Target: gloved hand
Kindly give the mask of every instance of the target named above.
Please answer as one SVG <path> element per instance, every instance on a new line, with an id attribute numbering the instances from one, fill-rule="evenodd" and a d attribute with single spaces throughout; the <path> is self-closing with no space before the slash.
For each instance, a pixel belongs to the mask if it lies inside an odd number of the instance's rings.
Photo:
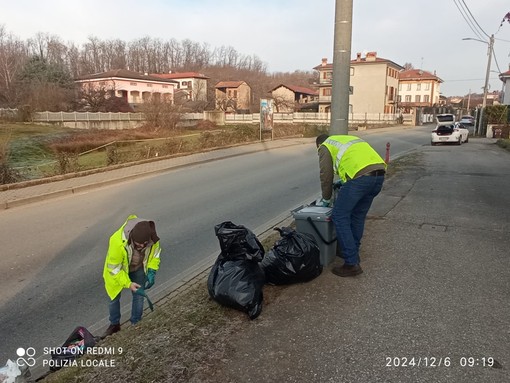
<path id="1" fill-rule="evenodd" d="M 342 187 L 342 183 L 341 180 L 338 180 L 334 182 L 333 185 L 333 190 L 337 190 L 341 188 Z"/>
<path id="2" fill-rule="evenodd" d="M 315 205 L 319 207 L 330 207 L 331 203 L 331 200 L 327 200 L 322 198 L 318 198 L 320 199 L 317 199 Z"/>
<path id="3" fill-rule="evenodd" d="M 149 268 L 148 271 L 146 278 L 146 282 L 144 288 L 145 289 L 149 289 L 154 285 L 155 281 L 156 270 L 152 269 Z"/>

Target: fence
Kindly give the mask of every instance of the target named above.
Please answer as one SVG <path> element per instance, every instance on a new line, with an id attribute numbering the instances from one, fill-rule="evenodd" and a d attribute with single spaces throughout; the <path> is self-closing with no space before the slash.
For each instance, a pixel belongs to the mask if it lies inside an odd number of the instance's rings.
<path id="1" fill-rule="evenodd" d="M 412 123 L 413 119 L 413 115 L 409 114 L 402 115 L 396 114 L 368 113 L 349 113 L 349 123 L 357 125 L 364 124 L 384 124 L 395 123 L 401 116 L 404 123 Z M 330 113 L 297 112 L 293 113 L 273 113 L 273 121 L 276 123 L 308 123 L 329 124 L 331 116 Z M 260 123 L 260 115 L 258 112 L 253 114 L 225 114 L 225 124 L 246 123 Z"/>
<path id="2" fill-rule="evenodd" d="M 33 115 L 33 122 L 62 123 L 67 126 L 73 127 L 88 128 L 93 127 L 105 129 L 130 128 L 135 127 L 145 120 L 144 113 L 82 112 L 35 112 Z M 356 126 L 360 125 L 391 124 L 400 121 L 405 124 L 413 124 L 413 114 L 407 114 L 402 115 L 396 114 L 369 113 L 349 113 L 349 123 Z M 303 123 L 330 124 L 331 113 L 296 112 L 294 113 L 273 113 L 273 121 L 276 123 Z M 220 125 L 227 124 L 240 124 L 244 123 L 255 124 L 260 124 L 260 113 L 254 113 L 252 114 L 224 114 L 224 118 L 214 120 Z M 202 113 L 183 113 L 180 118 L 184 125 L 203 120 L 211 120 L 211 112 L 204 112 Z"/>
<path id="3" fill-rule="evenodd" d="M 143 113 L 120 112 L 116 113 L 112 112 L 47 112 L 33 112 L 33 121 L 40 122 L 57 122 L 80 121 L 142 121 L 145 119 Z"/>

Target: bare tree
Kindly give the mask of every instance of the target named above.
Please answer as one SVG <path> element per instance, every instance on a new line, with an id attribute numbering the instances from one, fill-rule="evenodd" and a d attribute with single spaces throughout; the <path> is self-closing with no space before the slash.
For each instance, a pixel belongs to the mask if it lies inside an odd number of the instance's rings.
<path id="1" fill-rule="evenodd" d="M 144 101 L 144 103 L 140 105 L 141 112 L 144 113 L 146 121 L 146 127 L 156 130 L 163 129 L 168 129 L 175 130 L 182 116 L 182 111 L 180 106 L 173 105 L 171 102 L 163 100 L 159 97 L 152 97 L 149 99 Z"/>
<path id="2" fill-rule="evenodd" d="M 403 66 L 404 70 L 410 70 L 414 69 L 414 67 L 412 63 L 408 63 L 406 62 Z"/>
<path id="3" fill-rule="evenodd" d="M 79 85 L 77 93 L 79 102 L 83 108 L 92 112 L 106 111 L 106 106 L 108 102 L 108 98 L 113 94 L 115 94 L 115 88 L 114 84 L 104 84 L 100 85 L 88 83 L 83 84 Z"/>
<path id="4" fill-rule="evenodd" d="M 15 85 L 16 79 L 28 59 L 28 50 L 26 44 L 12 35 L 6 32 L 4 26 L 0 25 L 0 105 L 11 107 L 15 107 L 19 99 L 20 89 Z"/>

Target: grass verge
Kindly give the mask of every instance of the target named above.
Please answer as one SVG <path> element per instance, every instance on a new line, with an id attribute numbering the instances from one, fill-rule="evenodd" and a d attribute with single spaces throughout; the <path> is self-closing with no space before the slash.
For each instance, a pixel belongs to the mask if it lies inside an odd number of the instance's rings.
<path id="1" fill-rule="evenodd" d="M 111 165 L 123 164 L 137 161 L 192 153 L 206 149 L 217 148 L 258 141 L 260 137 L 259 125 L 245 125 L 217 127 L 208 126 L 185 129 L 155 129 L 143 128 L 120 130 L 83 130 L 47 125 L 23 124 L 0 124 L 0 145 L 13 154 L 3 161 L 4 167 L 15 169 L 20 175 L 20 181 L 104 168 Z M 326 125 L 292 124 L 277 124 L 274 129 L 271 136 L 275 139 L 299 136 L 312 137 L 328 130 Z M 270 139 L 266 133 L 262 138 Z"/>
<path id="2" fill-rule="evenodd" d="M 228 350 L 228 340 L 252 322 L 245 313 L 222 306 L 208 296 L 206 276 L 199 281 L 168 302 L 157 306 L 153 313 L 145 314 L 143 320 L 134 326 L 130 326 L 100 342 L 97 346 L 117 350 L 115 355 L 86 355 L 78 359 L 79 367 L 65 367 L 60 370 L 50 374 L 42 381 L 46 383 L 93 382 L 140 383 L 173 382 L 208 382 L 219 364 L 225 363 L 225 356 Z M 264 290 L 264 306 L 272 304 L 286 286 L 265 285 Z M 278 232 L 272 232 L 260 240 L 266 250 L 272 247 L 275 241 L 280 238 Z M 101 363 L 115 364 L 111 367 L 100 366 Z M 96 367 L 86 367 L 94 362 Z"/>
<path id="3" fill-rule="evenodd" d="M 510 139 L 501 139 L 497 140 L 496 144 L 502 148 L 508 150 L 506 151 L 510 151 Z"/>

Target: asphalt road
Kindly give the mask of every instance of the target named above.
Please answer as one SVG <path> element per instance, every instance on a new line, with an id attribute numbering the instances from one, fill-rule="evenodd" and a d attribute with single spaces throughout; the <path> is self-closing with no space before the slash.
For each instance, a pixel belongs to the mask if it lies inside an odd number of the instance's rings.
<path id="1" fill-rule="evenodd" d="M 102 269 L 109 236 L 122 224 L 130 213 L 155 220 L 163 249 L 162 264 L 156 280 L 160 286 L 204 259 L 219 252 L 218 242 L 214 234 L 214 225 L 229 220 L 253 229 L 265 225 L 275 217 L 287 213 L 305 201 L 310 201 L 319 194 L 318 168 L 315 145 L 311 145 L 282 148 L 181 168 L 163 173 L 81 193 L 6 210 L 0 212 L 0 240 L 3 258 L 0 268 L 3 290 L 0 296 L 0 364 L 8 358 L 13 358 L 17 347 L 33 347 L 37 349 L 60 345 L 77 325 L 89 326 L 107 318 L 107 297 L 103 289 Z M 387 142 L 391 142 L 391 156 L 395 157 L 422 145 L 429 145 L 429 126 L 414 129 L 369 131 L 356 133 L 371 143 L 384 158 Z"/>

